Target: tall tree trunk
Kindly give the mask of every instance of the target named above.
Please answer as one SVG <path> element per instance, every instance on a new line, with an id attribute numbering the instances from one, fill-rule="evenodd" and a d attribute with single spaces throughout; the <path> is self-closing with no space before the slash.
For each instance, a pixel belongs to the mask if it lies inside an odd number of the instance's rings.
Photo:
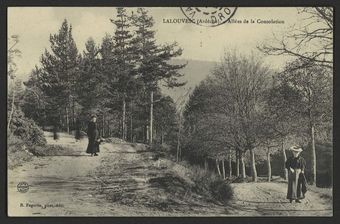
<path id="1" fill-rule="evenodd" d="M 316 165 L 316 158 L 315 139 L 315 129 L 312 112 L 311 105 L 312 107 L 312 101 L 313 93 L 311 88 L 308 88 L 309 92 L 309 104 L 310 106 L 308 111 L 309 119 L 310 136 L 311 152 L 311 161 L 312 159 L 311 170 L 312 178 L 311 183 L 312 185 L 316 185 L 317 180 L 316 175 L 317 168 Z"/>
<path id="2" fill-rule="evenodd" d="M 228 160 L 229 168 L 229 177 L 232 177 L 232 163 L 231 154 L 231 150 L 229 150 L 229 156 Z"/>
<path id="3" fill-rule="evenodd" d="M 217 159 L 214 161 L 216 162 L 216 166 L 219 176 L 221 176 L 221 173 L 219 165 L 219 160 Z"/>
<path id="4" fill-rule="evenodd" d="M 125 142 L 126 140 L 126 133 L 127 135 L 126 130 L 127 132 L 126 125 L 126 99 L 124 94 L 123 98 L 122 107 L 122 138 Z"/>
<path id="5" fill-rule="evenodd" d="M 250 149 L 251 159 L 251 166 L 252 180 L 255 182 L 257 182 L 257 173 L 256 169 L 255 154 L 254 149 Z"/>
<path id="6" fill-rule="evenodd" d="M 312 185 L 316 185 L 316 167 L 316 157 L 315 140 L 315 128 L 313 123 L 311 122 L 310 126 L 310 130 L 311 146 L 311 150 L 312 156 L 311 154 L 312 163 L 312 167 L 311 165 L 312 171 L 311 169 L 312 177 Z"/>
<path id="7" fill-rule="evenodd" d="M 150 125 L 149 129 L 150 133 L 149 136 L 150 134 L 149 144 L 152 145 L 153 143 L 153 95 L 154 95 L 153 91 L 151 91 L 150 96 Z"/>
<path id="8" fill-rule="evenodd" d="M 240 175 L 240 168 L 239 170 L 240 165 L 240 161 L 239 150 L 235 150 L 236 157 L 235 155 L 236 161 L 236 177 L 239 177 Z"/>
<path id="9" fill-rule="evenodd" d="M 106 136 L 105 135 L 105 115 L 103 112 L 102 123 L 102 137 Z"/>
<path id="10" fill-rule="evenodd" d="M 64 127 L 63 119 L 62 112 L 63 111 L 59 110 L 59 124 L 57 124 L 58 128 L 61 129 Z M 61 131 L 60 129 L 59 131 Z"/>
<path id="11" fill-rule="evenodd" d="M 204 169 L 207 170 L 208 170 L 208 162 L 206 157 L 204 160 Z"/>
<path id="12" fill-rule="evenodd" d="M 181 115 L 179 115 L 179 124 L 177 136 L 177 162 L 179 161 L 180 149 L 181 151 L 180 147 L 180 143 L 181 127 Z"/>
<path id="13" fill-rule="evenodd" d="M 176 161 L 178 162 L 180 158 L 180 152 L 181 148 L 180 143 L 180 136 L 179 138 L 180 133 L 178 133 L 177 140 L 177 156 Z"/>
<path id="14" fill-rule="evenodd" d="M 133 103 L 131 99 L 130 106 L 130 141 L 133 142 L 134 142 L 133 137 Z"/>
<path id="15" fill-rule="evenodd" d="M 68 107 L 67 105 L 65 109 L 66 111 L 66 125 L 67 133 L 70 133 L 69 122 L 69 114 Z"/>
<path id="16" fill-rule="evenodd" d="M 266 157 L 267 155 L 267 164 L 268 178 L 268 182 L 272 181 L 271 180 L 272 173 L 271 170 L 271 161 L 270 154 L 270 150 L 271 149 L 267 148 Z"/>
<path id="17" fill-rule="evenodd" d="M 161 129 L 161 145 L 165 144 L 164 143 L 164 135 L 163 126 Z"/>
<path id="18" fill-rule="evenodd" d="M 146 143 L 148 139 L 146 137 L 147 133 L 146 135 L 147 127 L 144 126 L 142 129 L 142 134 L 143 142 Z"/>
<path id="19" fill-rule="evenodd" d="M 241 176 L 244 180 L 246 177 L 245 165 L 244 158 L 244 153 L 240 151 L 239 154 L 240 155 L 239 158 L 240 156 L 241 170 L 242 173 Z"/>
<path id="20" fill-rule="evenodd" d="M 12 99 L 11 106 L 11 110 L 8 121 L 7 126 L 7 132 L 9 135 L 10 131 L 10 126 L 14 111 L 15 103 L 15 88 L 13 88 Z"/>
<path id="21" fill-rule="evenodd" d="M 179 153 L 179 159 L 181 162 L 182 158 L 182 148 L 180 144 Z"/>
<path id="22" fill-rule="evenodd" d="M 288 171 L 285 166 L 285 164 L 287 160 L 286 152 L 284 147 L 284 143 L 282 140 L 281 146 L 283 157 L 283 168 L 284 180 L 288 180 Z"/>
<path id="23" fill-rule="evenodd" d="M 225 168 L 224 157 L 222 160 L 222 167 L 223 179 L 226 179 L 226 175 Z"/>
<path id="24" fill-rule="evenodd" d="M 74 128 L 75 125 L 75 101 L 73 97 L 72 102 L 72 124 Z"/>

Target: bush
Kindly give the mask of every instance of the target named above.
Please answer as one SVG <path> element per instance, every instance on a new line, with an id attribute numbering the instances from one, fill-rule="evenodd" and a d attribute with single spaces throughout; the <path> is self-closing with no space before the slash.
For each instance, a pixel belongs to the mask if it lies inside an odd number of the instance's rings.
<path id="1" fill-rule="evenodd" d="M 11 122 L 10 129 L 12 132 L 12 134 L 16 136 L 23 141 L 26 145 L 30 146 L 35 145 L 42 145 L 40 146 L 46 145 L 46 140 L 43 132 L 40 128 L 40 127 L 36 125 L 34 121 L 25 117 L 21 110 L 16 110 L 13 114 L 12 120 Z"/>
<path id="2" fill-rule="evenodd" d="M 232 197 L 233 193 L 233 191 L 229 183 L 226 181 L 220 178 L 213 180 L 210 184 L 210 188 L 213 194 L 213 197 L 217 200 L 223 203 L 223 204 L 227 204 Z"/>
<path id="3" fill-rule="evenodd" d="M 8 151 L 8 168 L 11 169 L 12 169 L 22 164 L 27 161 L 30 161 L 32 158 L 32 154 L 29 153 L 26 149 L 25 145 L 23 141 L 17 137 L 13 135 L 9 135 L 7 139 L 8 141 L 7 149 Z"/>
<path id="4" fill-rule="evenodd" d="M 191 170 L 192 172 L 191 178 L 195 183 L 195 190 L 197 193 L 201 193 L 212 196 L 210 191 L 211 183 L 217 179 L 217 175 L 216 174 L 202 168 L 198 166 L 192 166 Z"/>
<path id="5" fill-rule="evenodd" d="M 12 135 L 14 134 L 9 134 L 8 138 L 7 139 L 8 153 L 10 153 L 20 151 L 22 150 L 24 146 L 24 142 L 16 136 Z"/>
<path id="6" fill-rule="evenodd" d="M 194 185 L 192 189 L 195 193 L 206 196 L 212 200 L 220 202 L 226 204 L 231 199 L 233 195 L 233 191 L 229 183 L 213 172 L 209 171 L 197 166 L 185 165 L 188 172 L 187 174 L 181 174 L 181 176 L 189 176 L 190 180 L 193 181 Z M 176 170 L 180 170 L 177 167 Z"/>

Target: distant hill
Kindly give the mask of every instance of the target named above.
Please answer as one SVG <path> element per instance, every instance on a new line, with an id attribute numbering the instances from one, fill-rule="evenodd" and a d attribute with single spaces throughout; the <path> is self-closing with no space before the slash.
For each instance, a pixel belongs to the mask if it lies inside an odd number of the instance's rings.
<path id="1" fill-rule="evenodd" d="M 180 64 L 187 63 L 187 64 L 180 72 L 185 75 L 179 80 L 183 81 L 187 81 L 187 84 L 185 86 L 171 89 L 169 89 L 166 87 L 161 87 L 162 91 L 165 95 L 169 95 L 176 102 L 178 98 L 184 95 L 190 90 L 190 92 L 203 80 L 209 75 L 217 63 L 215 62 L 207 61 L 195 60 L 181 59 L 177 59 L 172 61 L 175 64 Z"/>

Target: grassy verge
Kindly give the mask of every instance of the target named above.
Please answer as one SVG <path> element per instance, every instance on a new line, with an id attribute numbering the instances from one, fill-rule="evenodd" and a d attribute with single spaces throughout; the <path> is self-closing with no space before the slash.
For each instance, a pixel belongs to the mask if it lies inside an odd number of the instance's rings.
<path id="1" fill-rule="evenodd" d="M 223 180 L 220 176 L 208 170 L 206 170 L 198 166 L 193 166 L 182 162 L 181 164 L 177 164 L 172 168 L 177 175 L 184 179 L 186 179 L 193 183 L 191 190 L 195 193 L 204 196 L 207 200 L 212 202 L 217 203 L 227 204 L 232 198 L 233 194 L 232 188 L 227 180 Z"/>
<path id="2" fill-rule="evenodd" d="M 28 152 L 24 143 L 22 140 L 13 135 L 10 135 L 8 138 L 7 153 L 8 151 L 8 168 L 11 169 L 21 165 L 26 162 L 32 160 L 33 156 L 32 154 Z"/>
<path id="3" fill-rule="evenodd" d="M 201 169 L 200 167 L 193 167 L 184 163 L 180 164 L 170 160 L 168 156 L 163 156 L 163 153 L 156 152 L 149 148 L 145 149 L 140 144 L 130 145 L 123 144 L 121 153 L 115 153 L 114 156 L 107 157 L 103 157 L 100 167 L 96 170 L 96 175 L 101 183 L 101 187 L 97 190 L 109 200 L 113 202 L 128 206 L 137 207 L 142 210 L 147 209 L 175 214 L 205 214 L 218 209 L 225 209 L 222 205 L 228 203 L 232 195 L 232 190 L 228 183 L 212 173 Z M 131 152 L 131 148 L 135 149 L 136 153 Z"/>
<path id="4" fill-rule="evenodd" d="M 78 154 L 71 148 L 63 146 L 57 145 L 46 145 L 44 146 L 35 146 L 30 148 L 29 150 L 33 155 L 38 156 L 62 156 L 70 155 L 74 155 Z"/>
<path id="5" fill-rule="evenodd" d="M 25 151 L 16 151 L 14 152 L 9 152 L 8 155 L 8 168 L 10 169 L 14 169 L 16 167 L 20 166 L 26 162 L 31 161 L 33 157 L 32 155 Z"/>

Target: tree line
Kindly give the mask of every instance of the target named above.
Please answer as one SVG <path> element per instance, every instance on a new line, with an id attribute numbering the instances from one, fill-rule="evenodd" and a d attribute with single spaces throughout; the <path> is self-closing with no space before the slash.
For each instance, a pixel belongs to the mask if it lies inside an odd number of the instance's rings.
<path id="1" fill-rule="evenodd" d="M 220 161 L 229 160 L 229 169 L 231 173 L 231 158 L 233 153 L 237 164 L 236 176 L 246 177 L 245 162 L 245 154 L 249 152 L 249 157 L 252 180 L 257 182 L 256 153 L 266 157 L 268 168 L 268 180 L 271 178 L 270 157 L 274 150 L 281 149 L 284 157 L 283 165 L 286 157 L 285 152 L 289 145 L 298 144 L 307 147 L 308 143 L 311 148 L 310 152 L 315 158 L 315 141 L 332 143 L 332 75 L 330 71 L 321 66 L 314 64 L 306 64 L 298 59 L 288 64 L 283 72 L 275 72 L 265 65 L 259 56 L 254 55 L 248 56 L 232 52 L 226 52 L 223 59 L 210 76 L 199 85 L 192 93 L 186 106 L 184 113 L 185 123 L 184 123 L 186 147 L 190 154 L 195 154 L 200 157 L 216 159 L 217 170 L 220 174 Z M 313 173 L 315 168 L 313 162 L 311 174 L 314 181 Z M 305 64 L 303 68 L 297 68 L 301 63 Z M 224 172 L 224 163 L 221 168 Z"/>
<path id="2" fill-rule="evenodd" d="M 28 117 L 33 118 L 41 127 L 55 126 L 69 133 L 74 127 L 76 120 L 80 118 L 84 131 L 90 114 L 96 114 L 98 118 L 98 125 L 102 136 L 116 136 L 128 141 L 142 141 L 152 144 L 154 139 L 163 143 L 166 136 L 171 136 L 176 128 L 175 109 L 175 104 L 171 98 L 162 94 L 160 90 L 161 85 L 170 88 L 182 86 L 186 83 L 178 80 L 184 75 L 178 71 L 187 64 L 173 64 L 170 60 L 182 54 L 182 49 L 175 43 L 158 44 L 155 38 L 154 21 L 146 9 L 142 8 L 129 12 L 124 8 L 116 8 L 116 16 L 110 20 L 113 26 L 113 35 L 106 34 L 101 43 L 97 45 L 93 39 L 89 38 L 85 44 L 85 50 L 80 54 L 72 35 L 72 27 L 65 18 L 57 34 L 50 34 L 50 50 L 45 49 L 41 57 L 40 63 L 32 72 L 28 81 L 24 83 L 26 87 L 24 101 L 22 109 Z"/>
<path id="3" fill-rule="evenodd" d="M 229 176 L 235 175 L 246 179 L 246 162 L 249 162 L 250 171 L 253 181 L 257 181 L 257 160 L 266 160 L 268 180 L 271 181 L 271 154 L 282 151 L 282 175 L 287 179 L 287 172 L 284 166 L 287 157 L 285 149 L 294 144 L 298 144 L 305 148 L 304 155 L 309 158 L 307 166 L 309 170 L 308 175 L 311 184 L 317 183 L 317 171 L 316 144 L 332 145 L 332 120 L 333 116 L 332 103 L 333 98 L 332 43 L 333 24 L 332 9 L 319 7 L 298 9 L 306 18 L 299 28 L 295 26 L 280 40 L 275 39 L 258 47 L 263 53 L 274 55 L 287 55 L 291 56 L 282 70 L 276 71 L 269 66 L 265 64 L 261 56 L 253 53 L 249 55 L 241 54 L 236 51 L 225 51 L 221 61 L 210 75 L 196 87 L 191 95 L 184 111 L 184 132 L 183 139 L 188 157 L 203 162 L 205 167 L 208 167 L 208 159 L 215 160 L 216 171 L 225 178 L 226 174 L 224 161 L 228 161 Z M 236 164 L 236 169 L 232 168 L 232 163 Z"/>

